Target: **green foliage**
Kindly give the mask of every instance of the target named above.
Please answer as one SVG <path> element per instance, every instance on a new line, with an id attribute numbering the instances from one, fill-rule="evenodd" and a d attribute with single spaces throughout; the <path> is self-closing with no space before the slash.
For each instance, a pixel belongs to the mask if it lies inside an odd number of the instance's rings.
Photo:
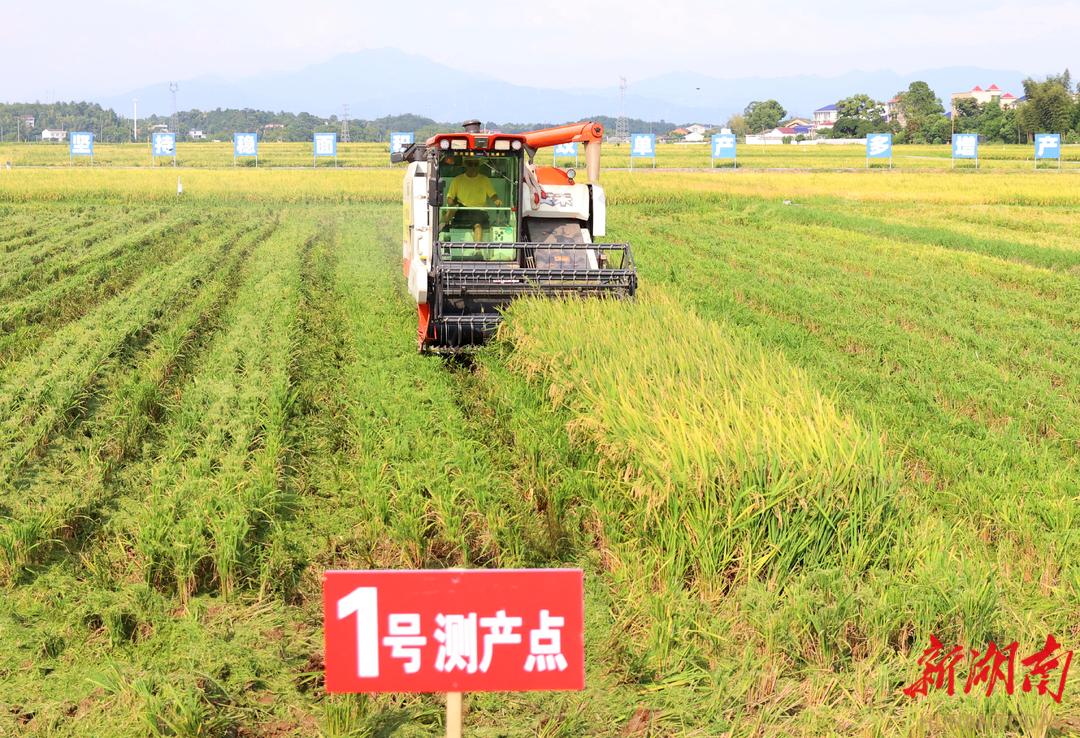
<path id="1" fill-rule="evenodd" d="M 728 120 L 725 126 L 741 139 L 751 132 L 750 128 L 744 115 L 734 114 Z"/>
<path id="2" fill-rule="evenodd" d="M 1062 75 L 1051 76 L 1042 82 L 1038 82 L 1030 78 L 1023 81 L 1026 99 L 1018 108 L 1017 121 L 1022 131 L 1030 135 L 1036 133 L 1066 133 L 1075 125 L 1080 113 L 1080 102 L 1074 96 L 1071 89 L 1071 78 L 1067 69 Z"/>
<path id="3" fill-rule="evenodd" d="M 92 131 L 97 141 L 124 141 L 130 139 L 131 127 L 114 110 L 102 108 L 98 103 L 80 102 L 62 102 L 46 103 L 35 102 L 31 103 L 0 103 L 0 127 L 4 128 L 0 141 L 40 141 L 42 130 L 47 128 L 68 131 Z M 31 130 L 16 120 L 27 115 L 35 117 L 34 126 Z"/>
<path id="4" fill-rule="evenodd" d="M 944 115 L 944 109 L 940 100 L 926 82 L 916 81 L 910 84 L 908 90 L 897 93 L 899 115 L 904 121 L 899 143 L 943 143 L 951 139 L 951 125 Z"/>
<path id="5" fill-rule="evenodd" d="M 780 103 L 771 99 L 764 101 L 754 101 L 748 104 L 744 112 L 746 127 L 753 133 L 767 131 L 777 127 L 784 118 L 787 112 Z"/>
<path id="6" fill-rule="evenodd" d="M 840 118 L 849 118 L 863 120 L 876 125 L 884 121 L 884 107 L 868 95 L 860 93 L 841 100 L 837 103 L 837 108 Z"/>

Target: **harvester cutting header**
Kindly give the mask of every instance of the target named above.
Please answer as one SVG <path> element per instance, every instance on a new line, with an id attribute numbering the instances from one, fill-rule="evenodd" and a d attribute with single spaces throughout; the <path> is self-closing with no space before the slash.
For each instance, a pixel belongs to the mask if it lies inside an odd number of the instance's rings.
<path id="1" fill-rule="evenodd" d="M 638 282 L 629 244 L 594 243 L 594 238 L 606 235 L 605 196 L 599 184 L 602 124 L 582 123 L 518 134 L 482 132 L 479 121 L 467 121 L 463 132 L 439 134 L 393 155 L 393 160 L 409 162 L 404 181 L 403 268 L 411 294 L 418 304 L 418 340 L 420 351 L 446 351 L 483 342 L 494 333 L 501 319 L 499 311 L 515 297 L 523 294 L 633 296 Z M 587 183 L 578 183 L 575 170 L 533 165 L 536 150 L 570 142 L 585 143 Z"/>

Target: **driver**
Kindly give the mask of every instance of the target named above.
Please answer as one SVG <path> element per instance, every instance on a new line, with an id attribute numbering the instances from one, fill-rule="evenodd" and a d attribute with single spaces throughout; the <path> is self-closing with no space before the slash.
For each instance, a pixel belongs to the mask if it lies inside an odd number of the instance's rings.
<path id="1" fill-rule="evenodd" d="M 502 202 L 496 193 L 489 178 L 479 173 L 479 159 L 472 157 L 464 159 L 464 173 L 453 179 L 446 194 L 447 204 L 464 208 L 481 208 L 488 207 L 490 203 L 497 207 L 502 207 Z M 472 227 L 474 241 L 478 242 L 482 241 L 483 229 L 489 222 L 488 213 L 482 210 L 467 210 L 463 209 L 455 212 L 452 219 L 455 225 Z"/>

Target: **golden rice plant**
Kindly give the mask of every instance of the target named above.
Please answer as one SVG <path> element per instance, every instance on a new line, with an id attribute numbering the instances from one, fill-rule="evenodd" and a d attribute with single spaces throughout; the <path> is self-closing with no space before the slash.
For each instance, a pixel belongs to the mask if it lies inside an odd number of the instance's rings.
<path id="1" fill-rule="evenodd" d="M 650 555 L 667 583 L 725 588 L 733 578 L 767 575 L 781 578 L 796 567 L 839 564 L 860 570 L 881 561 L 887 551 L 900 476 L 881 436 L 841 411 L 783 356 L 766 350 L 723 323 L 706 321 L 668 296 L 653 291 L 635 302 L 522 300 L 513 306 L 501 332 L 511 367 L 545 383 L 554 402 L 570 413 L 569 430 L 599 447 L 607 477 L 626 481 L 597 503 L 598 520 L 607 521 L 611 540 Z"/>

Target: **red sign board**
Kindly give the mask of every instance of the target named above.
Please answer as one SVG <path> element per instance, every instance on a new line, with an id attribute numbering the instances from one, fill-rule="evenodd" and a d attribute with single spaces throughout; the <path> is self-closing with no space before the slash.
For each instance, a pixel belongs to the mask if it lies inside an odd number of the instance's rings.
<path id="1" fill-rule="evenodd" d="M 326 684 L 327 692 L 430 692 L 576 690 L 584 689 L 583 574 L 579 569 L 479 570 L 327 571 L 323 578 Z"/>

